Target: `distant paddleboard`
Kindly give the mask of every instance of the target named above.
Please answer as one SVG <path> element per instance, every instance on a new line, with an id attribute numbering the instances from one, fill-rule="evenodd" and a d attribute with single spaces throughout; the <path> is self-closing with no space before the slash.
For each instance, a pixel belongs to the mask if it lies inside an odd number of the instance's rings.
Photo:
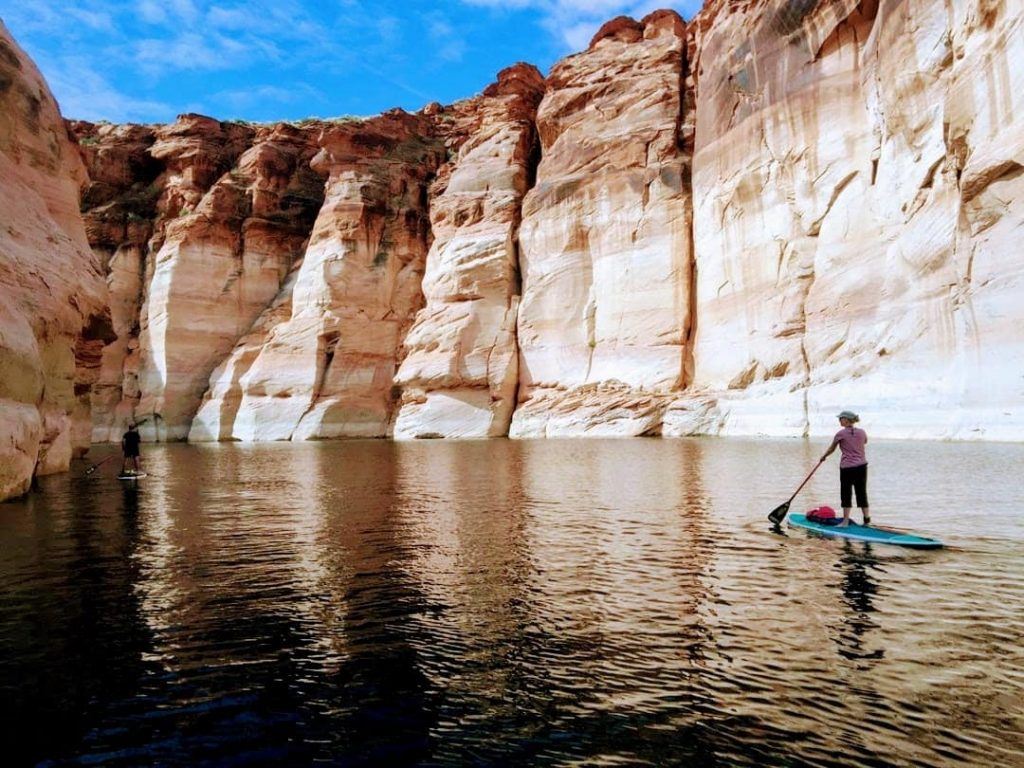
<path id="1" fill-rule="evenodd" d="M 147 474 L 143 472 L 136 473 L 125 473 L 117 475 L 117 479 L 122 480 L 137 480 L 143 478 L 147 476 Z"/>
<path id="2" fill-rule="evenodd" d="M 924 549 L 942 548 L 943 544 L 937 540 L 924 537 L 876 527 L 859 525 L 851 521 L 849 525 L 845 527 L 825 525 L 810 520 L 803 514 L 792 514 L 788 517 L 788 521 L 791 526 L 807 529 L 828 536 L 863 541 Z"/>

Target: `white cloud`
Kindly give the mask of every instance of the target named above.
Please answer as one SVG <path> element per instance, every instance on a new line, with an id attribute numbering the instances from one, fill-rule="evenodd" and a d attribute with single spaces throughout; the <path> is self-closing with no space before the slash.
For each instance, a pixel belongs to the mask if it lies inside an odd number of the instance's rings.
<path id="1" fill-rule="evenodd" d="M 194 24 L 199 19 L 200 13 L 193 0 L 165 0 L 166 4 L 178 19 L 188 25 Z"/>
<path id="2" fill-rule="evenodd" d="M 93 10 L 89 8 L 77 7 L 68 7 L 65 11 L 68 16 L 75 19 L 84 26 L 97 31 L 106 32 L 113 32 L 115 28 L 113 20 L 110 14 L 102 11 Z"/>
<path id="3" fill-rule="evenodd" d="M 143 0 L 136 5 L 136 12 L 143 21 L 149 24 L 162 24 L 168 19 L 167 14 L 162 4 L 153 0 Z"/>
<path id="4" fill-rule="evenodd" d="M 204 34 L 186 32 L 170 38 L 148 38 L 137 41 L 131 45 L 131 58 L 145 73 L 155 77 L 168 76 L 176 72 L 242 69 L 259 62 L 278 61 L 282 58 L 282 53 L 275 43 L 268 39 L 246 36 L 234 37 L 208 32 Z"/>
<path id="5" fill-rule="evenodd" d="M 58 0 L 38 0 L 34 2 L 23 2 L 0 5 L 0 17 L 12 32 L 17 32 L 19 36 L 29 33 L 46 33 L 60 27 L 63 19 L 73 11 L 79 10 L 78 4 L 74 3 L 61 4 Z"/>
<path id="6" fill-rule="evenodd" d="M 119 91 L 89 65 L 87 61 L 79 57 L 68 57 L 57 61 L 44 60 L 40 63 L 45 69 L 48 82 L 58 102 L 62 114 L 66 117 L 89 120 L 110 120 L 116 122 L 145 122 L 165 120 L 174 113 L 172 108 L 160 101 L 134 98 Z"/>
<path id="7" fill-rule="evenodd" d="M 177 72 L 236 70 L 259 64 L 280 64 L 290 58 L 281 47 L 291 43 L 299 44 L 304 57 L 312 56 L 330 46 L 328 32 L 311 17 L 298 0 L 251 0 L 239 4 L 219 3 L 203 7 L 192 0 L 146 0 L 138 7 L 144 17 L 163 26 L 159 32 L 149 32 L 143 39 L 130 41 L 124 46 L 126 57 L 150 77 L 168 77 Z"/>
<path id="8" fill-rule="evenodd" d="M 444 62 L 452 63 L 462 61 L 466 49 L 465 44 L 462 40 L 454 39 L 445 43 L 438 48 L 436 54 L 437 58 Z"/>
<path id="9" fill-rule="evenodd" d="M 324 94 L 314 87 L 306 83 L 298 83 L 287 87 L 264 85 L 219 92 L 209 97 L 208 101 L 214 113 L 224 114 L 221 104 L 239 110 L 268 103 L 291 104 L 313 100 L 319 102 L 327 101 Z"/>
<path id="10" fill-rule="evenodd" d="M 442 62 L 451 63 L 461 61 L 466 51 L 466 43 L 462 36 L 444 16 L 436 14 L 425 17 L 427 34 L 435 48 L 435 57 Z"/>
<path id="11" fill-rule="evenodd" d="M 223 31 L 232 31 L 281 39 L 303 40 L 306 35 L 319 30 L 319 26 L 300 3 L 287 0 L 252 0 L 237 5 L 219 4 L 211 5 L 205 13 L 203 24 Z"/>
<path id="12" fill-rule="evenodd" d="M 620 0 L 460 0 L 467 5 L 505 10 L 510 9 L 534 9 L 539 12 L 542 26 L 552 34 L 566 52 L 573 52 L 585 49 L 593 35 L 603 23 L 619 15 L 627 15 L 638 19 L 657 9 L 672 8 L 689 18 L 701 8 L 701 0 L 634 0 L 624 2 Z"/>
<path id="13" fill-rule="evenodd" d="M 263 22 L 266 18 L 262 14 L 254 15 L 251 9 L 238 7 L 228 8 L 221 6 L 213 6 L 207 11 L 206 22 L 221 29 L 251 30 L 255 27 L 263 28 Z"/>
<path id="14" fill-rule="evenodd" d="M 561 30 L 561 37 L 572 51 L 578 51 L 586 49 L 594 35 L 600 27 L 600 22 L 581 22 Z"/>
<path id="15" fill-rule="evenodd" d="M 392 16 L 385 16 L 380 18 L 376 22 L 376 28 L 381 42 L 387 45 L 393 45 L 401 38 L 401 24 L 399 19 Z"/>

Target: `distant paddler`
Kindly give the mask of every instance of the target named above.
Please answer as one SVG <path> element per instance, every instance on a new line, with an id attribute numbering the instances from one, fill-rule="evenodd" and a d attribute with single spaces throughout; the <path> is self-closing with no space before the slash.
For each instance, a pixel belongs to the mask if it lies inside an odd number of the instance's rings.
<path id="1" fill-rule="evenodd" d="M 841 504 L 843 511 L 843 519 L 837 527 L 849 526 L 852 496 L 855 491 L 857 505 L 862 512 L 864 525 L 869 526 L 871 521 L 866 485 L 868 464 L 865 451 L 868 438 L 864 430 L 854 426 L 859 420 L 859 416 L 852 411 L 844 410 L 838 416 L 841 428 L 836 434 L 831 445 L 821 458 L 819 463 L 823 462 L 839 447 L 841 452 L 840 473 Z"/>
<path id="2" fill-rule="evenodd" d="M 141 436 L 137 430 L 137 426 L 134 422 L 129 424 L 128 431 L 122 436 L 121 445 L 123 453 L 122 475 L 129 474 L 129 463 L 131 463 L 135 474 L 140 473 L 140 450 Z"/>

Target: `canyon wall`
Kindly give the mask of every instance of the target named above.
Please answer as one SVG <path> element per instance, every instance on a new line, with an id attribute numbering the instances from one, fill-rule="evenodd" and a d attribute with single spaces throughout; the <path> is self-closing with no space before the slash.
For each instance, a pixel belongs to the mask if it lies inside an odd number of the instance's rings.
<path id="1" fill-rule="evenodd" d="M 209 377 L 275 296 L 302 250 L 323 200 L 323 178 L 309 164 L 318 149 L 319 126 L 254 126 L 222 122 L 196 115 L 184 115 L 171 125 L 154 127 L 72 124 L 90 171 L 90 183 L 83 197 L 88 233 L 95 252 L 105 259 L 117 340 L 104 350 L 101 381 L 94 394 L 94 440 L 118 440 L 126 421 L 141 420 L 141 434 L 150 439 L 185 439 L 209 383 Z"/>
<path id="2" fill-rule="evenodd" d="M 520 353 L 520 404 L 512 418 L 511 436 L 618 435 L 657 434 L 670 396 L 685 387 L 687 372 L 691 278 L 689 156 L 684 141 L 685 25 L 674 12 L 657 12 L 639 22 L 623 18 L 607 23 L 587 51 L 558 62 L 551 72 L 537 118 L 542 150 L 536 185 L 524 198 L 520 233 L 523 294 L 517 321 Z"/>
<path id="3" fill-rule="evenodd" d="M 86 174 L 53 98 L 38 70 L 0 24 L 0 500 L 27 492 L 33 476 L 66 470 L 74 452 L 84 451 L 89 443 L 89 392 L 97 376 L 102 346 L 113 338 L 101 266 L 90 249 L 78 207 L 80 186 Z"/>
<path id="4" fill-rule="evenodd" d="M 442 167 L 431 189 L 430 221 L 434 239 L 427 260 L 423 286 L 426 304 L 405 340 L 406 355 L 395 381 L 404 392 L 394 431 L 395 438 L 452 437 L 489 437 L 507 435 L 516 401 L 519 351 L 516 341 L 516 321 L 520 290 L 518 233 L 523 198 L 531 182 L 537 152 L 534 122 L 544 87 L 543 77 L 533 66 L 521 65 L 505 70 L 481 98 L 460 102 L 445 112 L 443 124 L 453 159 Z"/>
<path id="5" fill-rule="evenodd" d="M 920 0 L 777 1 L 745 4 L 713 3 L 698 18 L 691 44 L 696 78 L 697 119 L 693 185 L 697 280 L 693 394 L 667 415 L 666 431 L 794 435 L 828 433 L 841 406 L 862 410 L 878 436 L 1013 439 L 1024 437 L 1024 338 L 1014 296 L 1020 297 L 1024 257 L 1012 238 L 1024 231 L 1024 18 L 1020 2 Z"/>
<path id="6" fill-rule="evenodd" d="M 282 318 L 260 318 L 261 339 L 247 337 L 232 353 L 228 367 L 214 375 L 219 382 L 228 374 L 238 383 L 224 389 L 219 398 L 232 404 L 233 424 L 225 425 L 222 407 L 218 436 L 244 440 L 275 440 L 386 436 L 392 419 L 397 395 L 394 379 L 400 360 L 402 342 L 423 302 L 421 286 L 430 234 L 426 189 L 445 153 L 428 117 L 395 111 L 374 119 L 337 124 L 323 129 L 313 167 L 327 176 L 325 201 L 318 214 L 300 268 L 268 313 Z"/>
<path id="7" fill-rule="evenodd" d="M 529 64 L 510 67 L 478 97 L 409 114 L 398 109 L 373 118 L 254 126 L 185 114 L 170 126 L 67 123 L 78 157 L 39 74 L 4 31 L 0 76 L 3 222 L 0 238 L 4 496 L 23 490 L 31 474 L 65 467 L 74 447 L 93 441 L 113 441 L 134 418 L 148 440 L 278 440 L 359 436 L 432 437 L 736 434 L 815 435 L 830 433 L 838 408 L 860 409 L 875 436 L 1015 440 L 1024 438 L 1024 312 L 1019 307 L 1024 260 L 1014 242 L 1024 231 L 1024 14 L 1020 0 L 711 0 L 689 24 L 670 10 L 606 23 L 587 50 L 557 62 L 546 79 Z"/>
<path id="8" fill-rule="evenodd" d="M 90 394 L 92 409 L 91 439 L 95 441 L 118 440 L 140 397 L 138 375 L 141 353 L 138 342 L 141 309 L 151 275 L 147 267 L 148 244 L 155 231 L 162 232 L 162 217 L 157 216 L 160 166 L 147 152 L 155 141 L 155 130 L 147 126 L 96 125 L 78 121 L 68 124 L 88 169 L 89 181 L 83 188 L 81 204 L 86 232 L 94 254 L 105 269 L 114 340 L 102 348 L 97 379 Z"/>

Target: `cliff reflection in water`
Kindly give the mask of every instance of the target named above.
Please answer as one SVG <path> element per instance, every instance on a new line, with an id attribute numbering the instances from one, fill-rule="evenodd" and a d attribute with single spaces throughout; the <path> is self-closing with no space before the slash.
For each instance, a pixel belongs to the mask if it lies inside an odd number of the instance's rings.
<path id="1" fill-rule="evenodd" d="M 873 484 L 879 518 L 943 535 L 955 548 L 922 554 L 771 532 L 764 515 L 788 494 L 821 447 L 794 441 L 684 440 L 496 442 L 159 446 L 147 451 L 148 478 L 135 488 L 103 476 L 45 478 L 40 493 L 0 509 L 0 677 L 3 720 L 17 730 L 19 760 L 188 765 L 204 762 L 374 765 L 639 762 L 688 764 L 865 763 L 1023 764 L 1020 713 L 1024 592 L 1019 551 L 1024 535 L 1013 497 L 996 481 L 1004 464 L 1024 458 L 1024 447 L 888 443 L 875 446 Z M 954 468 L 975 473 L 972 498 L 986 514 L 966 515 L 953 490 Z M 821 472 L 804 497 L 808 503 L 831 501 L 835 478 Z M 926 489 L 935 493 L 931 509 L 910 503 Z"/>

